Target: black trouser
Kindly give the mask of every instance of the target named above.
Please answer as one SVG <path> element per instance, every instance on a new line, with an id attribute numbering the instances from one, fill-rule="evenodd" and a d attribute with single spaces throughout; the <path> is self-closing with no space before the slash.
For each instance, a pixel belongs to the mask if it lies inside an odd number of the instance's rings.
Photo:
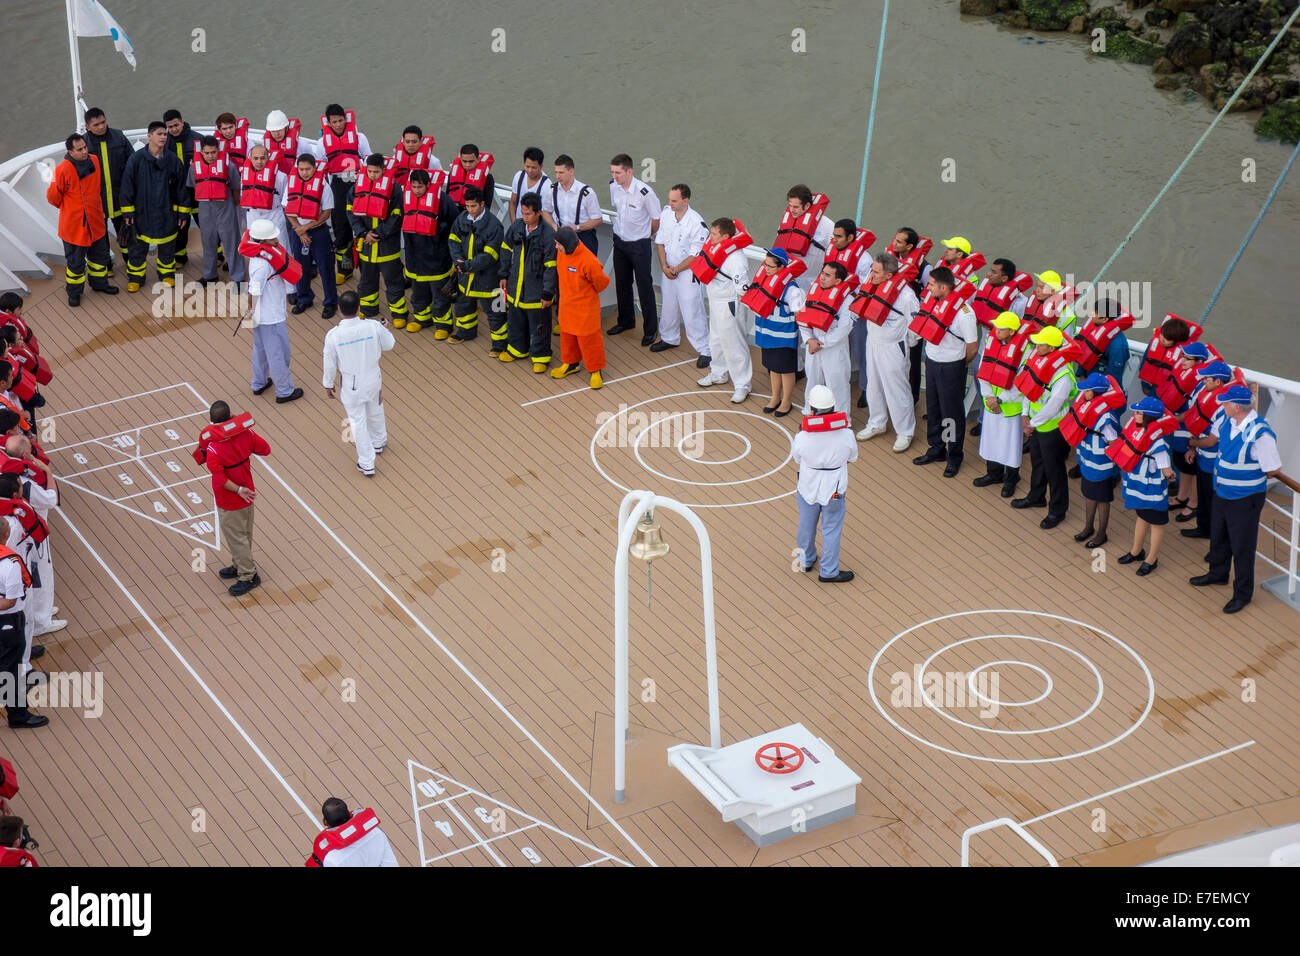
<path id="1" fill-rule="evenodd" d="M 0 680 L 0 686 L 7 684 L 14 696 L 13 701 L 26 698 L 21 696 L 25 687 L 26 676 L 22 671 L 22 658 L 26 648 L 25 615 L 23 611 L 0 613 L 0 675 L 8 675 L 9 681 Z M 8 721 L 11 723 L 23 720 L 29 715 L 26 706 L 7 706 Z"/>
<path id="2" fill-rule="evenodd" d="M 175 266 L 179 269 L 187 263 L 188 259 L 187 249 L 190 226 L 198 224 L 198 212 L 188 215 L 184 226 L 178 228 L 175 241 L 173 245 Z"/>
<path id="3" fill-rule="evenodd" d="M 910 364 L 909 369 L 909 379 L 914 405 L 919 399 L 922 377 L 922 362 L 925 343 L 923 341 L 909 348 L 908 355 Z"/>
<path id="4" fill-rule="evenodd" d="M 133 228 L 128 248 L 128 277 L 132 281 L 142 284 L 146 273 L 146 259 L 151 245 L 156 246 L 156 256 L 155 267 L 159 279 L 172 277 L 181 264 L 180 259 L 176 252 L 179 233 L 159 238 L 143 237 Z"/>
<path id="5" fill-rule="evenodd" d="M 74 245 L 64 240 L 63 245 L 66 264 L 65 269 L 66 290 L 69 297 L 82 295 L 88 274 L 91 288 L 101 290 L 107 287 L 107 267 L 109 250 L 106 233 L 88 246 Z"/>
<path id="6" fill-rule="evenodd" d="M 451 273 L 438 279 L 422 280 L 406 269 L 405 275 L 412 280 L 409 300 L 411 313 L 410 318 L 422 324 L 430 324 L 450 332 L 452 328 L 451 311 L 451 302 L 444 290 Z"/>
<path id="7" fill-rule="evenodd" d="M 1215 497 L 1213 486 L 1213 474 L 1202 470 L 1198 464 L 1196 478 L 1198 501 L 1198 505 L 1196 513 L 1196 530 L 1209 535 L 1212 530 L 1213 516 Z"/>
<path id="8" fill-rule="evenodd" d="M 347 208 L 347 191 L 349 184 L 338 175 L 331 177 L 331 187 L 333 192 L 334 204 L 331 213 L 330 225 L 332 230 L 336 271 L 346 276 L 352 273 L 354 266 L 352 245 L 353 241 L 353 234 Z"/>
<path id="9" fill-rule="evenodd" d="M 613 258 L 619 325 L 634 329 L 636 322 L 633 301 L 633 282 L 634 276 L 639 296 L 645 337 L 655 337 L 658 332 L 657 305 L 652 281 L 651 262 L 652 249 L 650 238 L 628 241 L 613 237 Z"/>
<path id="10" fill-rule="evenodd" d="M 962 359 L 949 362 L 936 362 L 927 357 L 925 361 L 926 379 L 927 438 L 930 450 L 945 450 L 948 464 L 959 464 L 963 461 L 965 430 L 964 393 L 966 362 Z M 945 428 L 953 440 L 945 442 L 944 437 Z"/>
<path id="11" fill-rule="evenodd" d="M 988 461 L 986 464 L 986 473 L 993 478 L 1006 484 L 1016 484 L 1020 481 L 1019 467 L 1009 467 L 1000 462 Z"/>
<path id="12" fill-rule="evenodd" d="M 552 355 L 551 341 L 552 333 L 552 311 L 550 307 L 524 308 L 508 305 L 506 314 L 508 350 L 517 359 L 531 356 L 534 362 L 549 362 Z"/>
<path id="13" fill-rule="evenodd" d="M 405 293 L 405 278 L 401 258 L 399 256 L 377 263 L 363 259 L 358 262 L 359 276 L 357 290 L 360 300 L 360 314 L 364 317 L 373 318 L 379 314 L 378 298 L 380 276 L 383 276 L 386 297 L 390 312 L 394 317 L 405 318 L 407 314 L 407 305 Z"/>
<path id="14" fill-rule="evenodd" d="M 114 233 L 117 239 L 117 243 L 120 252 L 125 258 L 128 243 L 123 243 L 123 236 L 126 229 L 125 217 L 120 214 L 112 217 L 106 217 L 112 224 Z"/>
<path id="15" fill-rule="evenodd" d="M 1253 597 L 1255 558 L 1260 518 L 1267 493 L 1260 492 L 1243 498 L 1233 499 L 1218 497 L 1213 506 L 1209 574 L 1213 578 L 1224 579 L 1228 577 L 1230 562 L 1234 570 L 1233 597 L 1247 602 Z"/>
<path id="16" fill-rule="evenodd" d="M 1029 452 L 1032 468 L 1028 498 L 1033 501 L 1041 501 L 1047 498 L 1049 516 L 1064 516 L 1069 509 L 1069 486 L 1066 462 L 1071 449 L 1057 427 L 1046 431 L 1033 430 L 1029 439 Z"/>

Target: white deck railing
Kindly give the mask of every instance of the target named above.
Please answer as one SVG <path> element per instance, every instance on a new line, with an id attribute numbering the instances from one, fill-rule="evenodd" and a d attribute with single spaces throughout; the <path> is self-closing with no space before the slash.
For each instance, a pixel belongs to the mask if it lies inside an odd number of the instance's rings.
<path id="1" fill-rule="evenodd" d="M 975 834 L 1001 826 L 1006 826 L 1022 838 L 1040 855 L 1047 861 L 1050 867 L 1059 867 L 1058 862 L 1052 854 L 1020 824 L 1009 818 L 1004 817 L 967 828 L 963 833 L 961 843 L 961 867 L 969 867 L 969 852 L 970 838 Z"/>

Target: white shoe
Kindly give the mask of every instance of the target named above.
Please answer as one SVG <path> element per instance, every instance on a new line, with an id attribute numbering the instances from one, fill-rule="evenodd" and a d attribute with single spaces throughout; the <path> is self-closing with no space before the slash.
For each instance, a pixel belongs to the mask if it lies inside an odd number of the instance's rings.
<path id="1" fill-rule="evenodd" d="M 52 607 L 51 610 L 51 614 L 52 616 L 58 613 L 59 609 L 58 607 Z"/>
<path id="2" fill-rule="evenodd" d="M 711 374 L 707 374 L 696 382 L 700 387 L 707 387 L 726 383 L 728 379 L 727 375 L 718 376 Z"/>
<path id="3" fill-rule="evenodd" d="M 386 442 L 378 446 L 375 446 L 373 450 L 376 455 L 382 454 L 386 446 Z"/>
<path id="4" fill-rule="evenodd" d="M 375 474 L 374 468 L 366 469 L 359 463 L 356 464 L 357 470 L 367 477 L 373 477 Z"/>
<path id="5" fill-rule="evenodd" d="M 747 387 L 739 387 L 734 390 L 730 400 L 732 403 L 739 404 L 744 402 L 750 393 L 750 389 Z"/>
<path id="6" fill-rule="evenodd" d="M 893 452 L 900 453 L 907 451 L 910 447 L 913 441 L 913 435 L 899 435 L 896 440 L 893 447 Z"/>
<path id="7" fill-rule="evenodd" d="M 38 636 L 62 630 L 68 626 L 68 620 L 52 619 L 48 626 L 38 631 L 33 631 L 33 636 Z"/>
<path id="8" fill-rule="evenodd" d="M 858 441 L 865 441 L 875 437 L 886 432 L 887 427 L 882 425 L 874 427 L 866 427 L 856 433 L 856 437 Z"/>

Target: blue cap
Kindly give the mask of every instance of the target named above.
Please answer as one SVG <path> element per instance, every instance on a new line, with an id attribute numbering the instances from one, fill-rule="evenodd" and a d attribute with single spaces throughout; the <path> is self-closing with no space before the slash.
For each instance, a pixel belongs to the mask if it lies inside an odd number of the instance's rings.
<path id="1" fill-rule="evenodd" d="M 1249 387 L 1242 385 L 1234 385 L 1227 388 L 1219 395 L 1217 400 L 1219 404 L 1230 403 L 1250 405 L 1253 401 L 1253 397 Z"/>
<path id="2" fill-rule="evenodd" d="M 1094 372 L 1078 383 L 1078 391 L 1091 391 L 1103 393 L 1109 391 L 1110 387 L 1110 381 L 1106 376 L 1099 373 Z"/>
<path id="3" fill-rule="evenodd" d="M 1185 343 L 1182 347 L 1182 353 L 1186 356 L 1197 359 L 1208 359 L 1211 353 L 1205 343 L 1197 341 Z"/>
<path id="4" fill-rule="evenodd" d="M 785 249 L 778 248 L 767 249 L 765 254 L 779 261 L 783 264 L 789 264 L 789 256 Z"/>
<path id="5" fill-rule="evenodd" d="M 1157 398 L 1153 396 L 1147 396 L 1130 406 L 1130 411 L 1139 412 L 1150 416 L 1157 417 L 1162 416 L 1166 410 L 1162 402 Z"/>
<path id="6" fill-rule="evenodd" d="M 1205 365 L 1196 371 L 1198 379 L 1211 378 L 1229 380 L 1232 375 L 1231 367 L 1225 362 L 1220 360 L 1216 360 Z"/>

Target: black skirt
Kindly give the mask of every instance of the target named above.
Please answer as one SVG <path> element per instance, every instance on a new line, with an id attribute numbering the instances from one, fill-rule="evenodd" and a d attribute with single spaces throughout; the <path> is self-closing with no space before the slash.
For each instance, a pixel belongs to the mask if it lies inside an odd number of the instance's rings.
<path id="1" fill-rule="evenodd" d="M 1152 525 L 1164 525 L 1168 524 L 1169 520 L 1168 510 L 1162 510 L 1141 508 L 1135 510 L 1136 516 Z"/>
<path id="2" fill-rule="evenodd" d="M 794 347 L 762 348 L 762 364 L 769 372 L 779 374 L 793 374 L 797 372 L 797 351 Z"/>
<path id="3" fill-rule="evenodd" d="M 1101 481 L 1094 481 L 1085 477 L 1081 478 L 1081 484 L 1080 488 L 1083 498 L 1088 501 L 1108 503 L 1114 501 L 1114 491 L 1118 477 L 1116 473 Z"/>

